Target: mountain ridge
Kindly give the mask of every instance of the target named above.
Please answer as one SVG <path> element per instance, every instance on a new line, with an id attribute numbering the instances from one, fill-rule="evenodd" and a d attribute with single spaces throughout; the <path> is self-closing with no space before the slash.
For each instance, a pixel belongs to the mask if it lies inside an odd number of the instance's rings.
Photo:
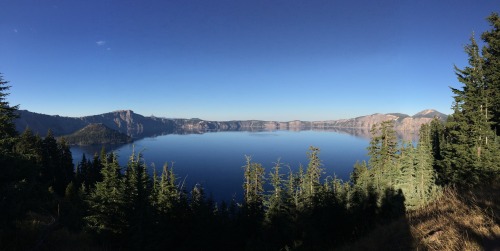
<path id="1" fill-rule="evenodd" d="M 138 138 L 173 133 L 183 134 L 188 133 L 201 133 L 211 130 L 229 131 L 234 130 L 297 130 L 343 128 L 358 128 L 369 129 L 373 124 L 388 120 L 395 120 L 395 130 L 410 132 L 417 132 L 421 125 L 429 122 L 435 117 L 445 121 L 448 116 L 433 109 L 428 109 L 411 116 L 400 113 L 393 113 L 383 114 L 379 113 L 347 119 L 316 121 L 303 121 L 299 120 L 287 121 L 242 120 L 224 121 L 209 121 L 196 118 L 188 119 L 174 119 L 151 116 L 147 117 L 136 113 L 131 110 L 119 110 L 102 114 L 79 117 L 64 117 L 57 115 L 48 115 L 22 110 L 17 111 L 21 117 L 15 120 L 16 129 L 21 132 L 28 127 L 34 132 L 44 136 L 50 127 L 55 136 L 69 135 L 81 129 L 90 124 L 102 124 L 111 129 L 127 135 L 132 138 Z"/>

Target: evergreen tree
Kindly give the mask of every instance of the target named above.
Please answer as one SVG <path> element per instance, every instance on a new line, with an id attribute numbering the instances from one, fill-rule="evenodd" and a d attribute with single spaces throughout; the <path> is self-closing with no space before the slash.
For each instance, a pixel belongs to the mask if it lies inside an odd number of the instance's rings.
<path id="1" fill-rule="evenodd" d="M 149 203 L 150 193 L 149 178 L 147 173 L 147 169 L 141 154 L 136 155 L 133 152 L 129 159 L 125 175 L 125 196 L 126 218 L 128 222 L 128 234 L 131 239 L 132 237 L 131 244 L 136 248 L 144 247 L 145 242 L 145 237 L 149 228 L 151 219 Z"/>
<path id="2" fill-rule="evenodd" d="M 307 201 L 312 202 L 320 191 L 321 185 L 320 179 L 323 172 L 322 164 L 319 158 L 320 149 L 312 146 L 310 146 L 307 155 L 309 162 L 307 167 L 304 181 L 302 185 L 302 190 L 304 191 L 304 195 Z"/>
<path id="3" fill-rule="evenodd" d="M 419 205 L 419 201 L 417 189 L 416 172 L 416 149 L 410 141 L 401 145 L 400 150 L 400 155 L 397 162 L 398 168 L 400 172 L 393 190 L 401 190 L 405 197 L 405 204 L 407 208 L 415 208 Z"/>
<path id="4" fill-rule="evenodd" d="M 86 183 L 88 183 L 87 187 L 89 188 L 87 189 L 94 189 L 96 183 L 102 181 L 102 176 L 101 171 L 103 167 L 102 161 L 106 158 L 106 155 L 104 150 L 104 153 L 101 153 L 101 156 L 104 155 L 104 158 L 102 158 L 96 153 L 95 153 L 91 162 L 89 159 L 88 167 L 88 171 Z"/>
<path id="5" fill-rule="evenodd" d="M 452 88 L 455 102 L 453 106 L 454 113 L 449 119 L 447 123 L 447 142 L 446 149 L 443 150 L 443 160 L 444 169 L 451 171 L 451 181 L 455 183 L 468 184 L 477 184 L 484 176 L 485 171 L 498 171 L 498 145 L 495 141 L 495 134 L 491 129 L 491 125 L 489 112 L 491 104 L 490 96 L 488 93 L 489 87 L 487 82 L 485 82 L 485 74 L 483 69 L 484 61 L 479 53 L 479 48 L 473 36 L 471 38 L 471 44 L 466 46 L 465 50 L 469 57 L 469 65 L 462 70 L 455 67 L 455 69 L 458 79 L 464 86 L 460 89 Z"/>
<path id="6" fill-rule="evenodd" d="M 482 53 L 484 61 L 483 67 L 484 75 L 484 82 L 487 83 L 487 89 L 488 105 L 483 109 L 490 109 L 484 113 L 491 116 L 487 118 L 493 123 L 491 125 L 496 134 L 500 136 L 500 18 L 498 13 L 492 13 L 487 19 L 491 27 L 491 30 L 484 32 L 481 37 L 485 43 L 485 45 L 482 50 Z"/>
<path id="7" fill-rule="evenodd" d="M 393 121 L 385 121 L 380 124 L 376 124 L 372 126 L 371 133 L 372 137 L 368 149 L 368 154 L 370 157 L 369 164 L 374 180 L 374 185 L 378 194 L 383 194 L 385 188 L 393 185 L 395 181 L 395 172 L 397 172 L 396 167 L 396 162 L 398 155 L 398 147 Z"/>
<path id="8" fill-rule="evenodd" d="M 158 187 L 157 197 L 155 203 L 160 214 L 166 215 L 167 214 L 172 213 L 172 211 L 180 202 L 180 192 L 175 184 L 176 180 L 175 174 L 173 170 L 173 165 L 169 168 L 168 163 L 164 163 L 163 170 L 160 179 L 157 185 Z"/>
<path id="9" fill-rule="evenodd" d="M 33 161 L 33 164 L 38 165 L 38 166 L 42 164 L 43 151 L 42 146 L 42 139 L 37 135 L 33 135 L 31 128 L 26 128 L 26 130 L 21 134 L 16 143 L 15 148 L 15 152 L 23 156 L 27 159 Z"/>
<path id="10" fill-rule="evenodd" d="M 7 84 L 9 82 L 4 80 L 0 73 L 0 154 L 4 155 L 9 153 L 12 149 L 15 139 L 18 134 L 15 127 L 14 119 L 18 118 L 17 111 L 19 106 L 10 106 L 6 98 L 9 94 L 7 91 L 11 88 Z"/>
<path id="11" fill-rule="evenodd" d="M 419 133 L 419 141 L 416 149 L 415 162 L 415 177 L 416 197 L 418 198 L 419 206 L 427 203 L 433 198 L 437 195 L 438 189 L 436 182 L 436 174 L 433 168 L 433 158 L 431 140 L 430 136 L 431 130 L 430 125 L 425 124 L 421 126 Z"/>
<path id="12" fill-rule="evenodd" d="M 88 200 L 89 210 L 89 215 L 85 218 L 88 228 L 99 234 L 113 238 L 115 238 L 124 233 L 127 227 L 125 207 L 124 183 L 120 176 L 120 166 L 119 166 L 116 154 L 112 153 L 109 158 L 104 159 L 102 172 L 103 180 L 97 183 L 95 190 L 91 192 Z"/>
<path id="13" fill-rule="evenodd" d="M 251 162 L 251 157 L 246 155 L 246 162 L 244 175 L 245 179 L 244 188 L 245 197 L 244 197 L 246 205 L 250 211 L 254 211 L 254 213 L 261 212 L 263 208 L 263 197 L 264 190 L 263 188 L 265 175 L 264 173 L 264 169 L 260 163 Z"/>
<path id="14" fill-rule="evenodd" d="M 72 155 L 69 145 L 68 145 L 63 137 L 58 144 L 59 156 L 59 161 L 58 168 L 56 172 L 57 176 L 57 183 L 55 187 L 55 191 L 60 191 L 64 196 L 66 188 L 70 182 L 74 179 L 74 167 Z"/>
<path id="15" fill-rule="evenodd" d="M 261 164 L 252 162 L 250 156 L 246 156 L 246 162 L 244 176 L 245 180 L 244 185 L 244 202 L 242 210 L 242 224 L 246 233 L 243 235 L 248 236 L 248 240 L 254 240 L 261 231 L 262 224 L 264 216 L 264 187 L 265 171 Z"/>
<path id="16" fill-rule="evenodd" d="M 71 182 L 66 188 L 64 199 L 62 200 L 61 207 L 61 214 L 60 219 L 61 223 L 69 229 L 76 232 L 81 230 L 84 224 L 83 219 L 87 210 L 85 203 L 85 193 L 83 185 L 79 187 L 75 185 L 75 182 Z"/>
<path id="17" fill-rule="evenodd" d="M 443 151 L 446 145 L 446 141 L 445 126 L 438 118 L 434 118 L 430 124 L 430 140 L 432 149 L 433 163 L 433 167 L 436 172 L 436 183 L 441 184 L 445 184 L 449 181 L 449 177 L 451 177 L 450 170 L 445 169 L 448 168 L 443 163 Z"/>
<path id="18" fill-rule="evenodd" d="M 279 217 L 288 213 L 286 211 L 288 206 L 286 203 L 285 192 L 283 189 L 283 184 L 284 182 L 282 178 L 283 174 L 280 173 L 281 165 L 279 158 L 278 160 L 273 168 L 273 171 L 269 173 L 269 179 L 271 183 L 272 188 L 271 193 L 267 196 L 266 205 L 266 220 L 271 224 Z"/>
<path id="19" fill-rule="evenodd" d="M 18 117 L 16 113 L 19 106 L 11 106 L 5 98 L 10 94 L 7 92 L 10 88 L 0 73 L 0 235 L 4 230 L 11 231 L 14 227 L 14 222 L 18 219 L 22 218 L 30 208 L 35 208 L 34 201 L 37 201 L 39 193 L 35 183 L 37 169 L 32 165 L 36 164 L 33 160 L 37 157 L 29 155 L 37 150 L 30 149 L 29 142 L 24 142 L 28 145 L 20 144 L 16 145 L 17 138 L 18 134 L 15 128 L 14 120 Z M 25 135 L 24 140 L 29 135 Z M 15 145 L 18 149 L 14 149 Z"/>

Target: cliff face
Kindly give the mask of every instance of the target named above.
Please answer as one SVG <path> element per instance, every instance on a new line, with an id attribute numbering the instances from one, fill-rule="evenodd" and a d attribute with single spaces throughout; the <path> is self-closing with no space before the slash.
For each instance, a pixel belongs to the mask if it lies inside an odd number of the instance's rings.
<path id="1" fill-rule="evenodd" d="M 102 124 L 109 128 L 125 134 L 131 137 L 135 138 L 139 137 L 152 136 L 173 131 L 175 123 L 171 120 L 151 117 L 145 117 L 128 110 L 123 110 L 97 115 L 81 117 L 65 117 L 40 114 L 22 110 L 19 112 L 20 118 L 15 121 L 16 129 L 20 132 L 24 131 L 28 126 L 35 132 L 44 137 L 50 127 L 54 135 L 58 136 L 70 134 L 90 124 Z"/>
<path id="2" fill-rule="evenodd" d="M 376 114 L 349 119 L 334 120 L 328 121 L 315 121 L 311 122 L 303 121 L 292 121 L 286 122 L 253 120 L 243 121 L 207 121 L 199 119 L 171 119 L 152 117 L 147 117 L 137 114 L 130 110 L 122 110 L 103 114 L 76 118 L 53 116 L 34 113 L 27 111 L 19 111 L 20 118 L 16 120 L 16 126 L 19 131 L 23 131 L 28 126 L 36 133 L 44 136 L 50 127 L 56 136 L 70 134 L 90 124 L 100 123 L 112 129 L 125 134 L 133 138 L 145 137 L 171 133 L 202 133 L 208 130 L 229 131 L 245 130 L 247 131 L 270 130 L 305 130 L 309 129 L 328 130 L 341 128 L 348 129 L 362 129 L 362 131 L 368 131 L 374 124 L 389 120 L 394 120 L 396 131 L 408 134 L 417 133 L 421 125 L 425 123 L 429 123 L 435 116 L 444 121 L 447 116 L 434 110 L 426 110 L 411 116 L 396 113 L 386 114 Z"/>

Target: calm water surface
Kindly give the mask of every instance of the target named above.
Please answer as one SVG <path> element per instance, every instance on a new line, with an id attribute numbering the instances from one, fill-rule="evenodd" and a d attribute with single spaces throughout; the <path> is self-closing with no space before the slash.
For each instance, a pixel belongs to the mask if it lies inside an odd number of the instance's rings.
<path id="1" fill-rule="evenodd" d="M 235 132 L 210 132 L 203 134 L 197 134 L 177 135 L 173 134 L 138 140 L 133 143 L 121 146 L 112 150 L 118 153 L 120 164 L 125 165 L 134 148 L 136 153 L 141 150 L 152 174 L 153 162 L 160 173 L 164 162 L 174 163 L 174 169 L 180 183 L 185 179 L 186 188 L 190 190 L 197 182 L 205 188 L 208 196 L 212 195 L 215 200 L 229 200 L 234 197 L 238 200 L 242 198 L 243 171 L 242 167 L 245 163 L 245 155 L 251 156 L 253 161 L 261 163 L 266 169 L 266 173 L 270 172 L 279 157 L 281 163 L 289 165 L 292 170 L 297 171 L 300 164 L 307 166 L 308 162 L 306 154 L 310 145 L 321 149 L 320 157 L 323 162 L 325 170 L 324 178 L 335 175 L 344 180 L 348 179 L 354 163 L 358 160 L 367 160 L 367 147 L 369 142 L 367 139 L 341 133 L 324 131 L 274 131 L 254 132 L 239 131 Z M 80 161 L 83 152 L 89 157 L 101 149 L 99 147 L 72 147 L 74 162 Z M 284 174 L 288 173 L 288 167 L 283 166 L 282 170 Z"/>

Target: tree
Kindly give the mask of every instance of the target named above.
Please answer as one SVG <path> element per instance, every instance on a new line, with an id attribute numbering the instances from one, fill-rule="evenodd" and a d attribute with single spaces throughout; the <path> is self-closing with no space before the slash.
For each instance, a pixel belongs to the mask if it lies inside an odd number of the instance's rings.
<path id="1" fill-rule="evenodd" d="M 264 187 L 265 171 L 261 164 L 252 162 L 250 156 L 246 156 L 246 162 L 244 174 L 245 181 L 243 186 L 244 188 L 244 203 L 242 209 L 242 223 L 246 232 L 244 235 L 248 235 L 250 240 L 257 237 L 254 237 L 259 234 L 262 224 L 264 213 Z"/>
<path id="2" fill-rule="evenodd" d="M 500 136 L 500 18 L 498 13 L 492 13 L 487 19 L 490 25 L 492 26 L 491 30 L 484 32 L 481 36 L 486 45 L 482 49 L 482 53 L 484 61 L 483 67 L 484 75 L 484 82 L 488 84 L 487 93 L 489 104 L 486 108 L 490 109 L 491 115 L 489 119 L 492 123 L 491 125 L 496 134 Z"/>
<path id="3" fill-rule="evenodd" d="M 62 195 L 64 195 L 66 188 L 70 182 L 74 179 L 74 167 L 72 155 L 69 145 L 68 145 L 63 137 L 58 144 L 59 155 L 59 159 L 58 168 L 56 172 L 57 178 L 56 191 L 60 191 Z"/>
<path id="4" fill-rule="evenodd" d="M 145 236 L 147 236 L 147 231 L 149 228 L 151 217 L 150 205 L 149 201 L 150 195 L 150 181 L 147 172 L 147 168 L 141 153 L 137 154 L 136 156 L 134 152 L 131 155 L 127 164 L 127 168 L 125 172 L 125 200 L 126 216 L 128 228 L 128 236 L 133 239 L 131 243 L 136 248 L 141 248 L 144 244 Z"/>
<path id="5" fill-rule="evenodd" d="M 287 207 L 285 197 L 285 192 L 283 188 L 283 184 L 284 182 L 282 178 L 283 174 L 280 173 L 281 165 L 279 158 L 278 160 L 273 168 L 273 172 L 269 172 L 269 179 L 271 182 L 272 189 L 270 194 L 267 196 L 266 205 L 267 206 L 266 211 L 266 220 L 272 225 L 276 218 L 282 216 L 286 214 Z"/>
<path id="6" fill-rule="evenodd" d="M 127 226 L 125 210 L 124 189 L 124 183 L 120 176 L 120 166 L 119 166 L 116 154 L 112 153 L 109 158 L 105 158 L 103 164 L 103 168 L 101 172 L 103 179 L 102 181 L 97 183 L 95 189 L 90 195 L 88 200 L 89 208 L 89 215 L 85 218 L 88 228 L 99 234 L 116 238 L 126 230 Z"/>
<path id="7" fill-rule="evenodd" d="M 449 118 L 446 127 L 447 143 L 443 153 L 443 169 L 448 171 L 451 175 L 450 179 L 453 183 L 466 184 L 477 184 L 481 179 L 486 177 L 484 172 L 498 172 L 498 144 L 495 139 L 495 132 L 491 129 L 492 124 L 489 120 L 490 116 L 491 98 L 489 83 L 486 82 L 485 73 L 483 68 L 484 62 L 479 52 L 479 48 L 473 36 L 471 36 L 471 43 L 464 48 L 469 58 L 469 65 L 462 69 L 455 67 L 456 74 L 458 79 L 463 85 L 462 89 L 451 88 L 455 95 L 453 108 L 454 112 Z"/>
<path id="8" fill-rule="evenodd" d="M 11 88 L 7 84 L 9 82 L 4 80 L 0 73 L 0 154 L 8 154 L 12 149 L 15 139 L 18 134 L 15 127 L 14 120 L 19 117 L 16 113 L 19 107 L 18 105 L 14 106 L 10 106 L 10 105 L 6 98 L 9 94 L 7 91 Z"/>
<path id="9" fill-rule="evenodd" d="M 176 180 L 175 174 L 173 170 L 173 165 L 169 168 L 168 163 L 164 163 L 163 170 L 160 179 L 156 185 L 157 193 L 155 201 L 156 209 L 161 215 L 165 215 L 171 213 L 173 209 L 177 206 L 180 201 L 180 192 L 175 184 Z"/>
<path id="10" fill-rule="evenodd" d="M 371 133 L 372 137 L 368 149 L 368 154 L 370 157 L 369 162 L 369 166 L 372 171 L 374 179 L 374 185 L 378 194 L 382 194 L 386 187 L 394 185 L 395 179 L 394 173 L 396 171 L 396 162 L 398 155 L 398 146 L 393 121 L 385 121 L 380 124 L 376 124 L 372 126 Z"/>
<path id="11" fill-rule="evenodd" d="M 425 124 L 421 126 L 419 133 L 419 141 L 416 149 L 415 156 L 415 180 L 416 196 L 418 199 L 418 205 L 427 204 L 430 200 L 436 196 L 439 189 L 436 183 L 436 174 L 433 168 L 433 158 L 431 140 L 431 125 Z"/>
<path id="12" fill-rule="evenodd" d="M 42 164 L 43 151 L 42 146 L 42 138 L 38 135 L 33 135 L 31 128 L 27 128 L 19 137 L 16 143 L 15 148 L 15 152 L 23 156 L 27 159 L 34 162 L 32 163 L 38 166 Z"/>
<path id="13" fill-rule="evenodd" d="M 320 180 L 322 173 L 323 175 L 323 170 L 321 161 L 319 158 L 320 149 L 316 147 L 310 146 L 307 153 L 307 157 L 309 161 L 304 178 L 302 184 L 302 190 L 305 201 L 311 206 L 312 206 L 316 197 L 320 192 L 321 188 L 322 188 Z"/>
<path id="14" fill-rule="evenodd" d="M 31 152 L 28 146 L 17 145 L 24 153 L 19 153 L 14 149 L 18 134 L 15 128 L 14 120 L 18 117 L 16 113 L 18 106 L 11 106 L 5 98 L 9 95 L 8 91 L 10 88 L 0 73 L 0 233 L 5 229 L 12 230 L 15 221 L 24 216 L 37 194 L 34 188 L 34 182 L 37 169 L 32 166 L 33 162 L 26 158 L 22 154 Z"/>
<path id="15" fill-rule="evenodd" d="M 264 169 L 260 163 L 251 162 L 251 157 L 246 155 L 246 162 L 244 175 L 245 179 L 244 188 L 245 197 L 244 195 L 245 202 L 250 211 L 262 211 L 263 203 L 263 194 L 264 190 L 263 187 L 265 175 L 264 173 Z"/>

